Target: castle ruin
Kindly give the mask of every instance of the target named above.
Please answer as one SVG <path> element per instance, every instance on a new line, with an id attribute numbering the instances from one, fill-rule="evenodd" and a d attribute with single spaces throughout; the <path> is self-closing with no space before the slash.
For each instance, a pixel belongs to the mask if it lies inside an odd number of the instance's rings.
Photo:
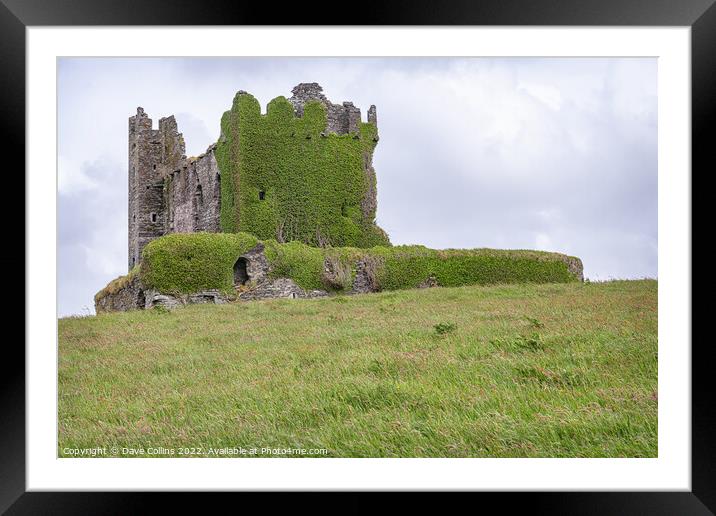
<path id="1" fill-rule="evenodd" d="M 341 245 L 367 247 L 378 244 L 389 245 L 387 235 L 375 225 L 376 197 L 376 178 L 372 163 L 373 150 L 378 140 L 376 108 L 372 105 L 367 113 L 367 122 L 361 121 L 361 111 L 350 102 L 335 104 L 328 100 L 317 83 L 302 83 L 293 88 L 291 98 L 278 97 L 269 103 L 266 115 L 261 115 L 258 101 L 242 90 L 237 93 L 231 110 L 223 115 L 221 137 L 200 156 L 187 158 L 184 139 L 173 116 L 160 119 L 156 130 L 141 106 L 129 120 L 128 141 L 128 218 L 128 266 L 130 270 L 140 263 L 143 248 L 152 240 L 171 233 L 247 231 L 263 239 L 274 239 L 280 242 L 299 240 L 314 246 Z"/>
<path id="2" fill-rule="evenodd" d="M 376 108 L 371 105 L 364 123 L 360 110 L 350 102 L 331 103 L 317 83 L 302 83 L 293 88 L 291 98 L 278 97 L 269 102 L 263 114 L 259 102 L 244 90 L 236 93 L 230 109 L 222 115 L 220 138 L 199 156 L 186 158 L 184 139 L 173 116 L 160 119 L 157 130 L 141 106 L 129 121 L 129 192 L 128 273 L 112 281 L 95 295 L 95 309 L 101 312 L 273 298 L 312 298 L 340 294 L 359 294 L 388 290 L 522 282 L 564 282 L 584 280 L 581 259 L 557 253 L 522 250 L 464 249 L 435 250 L 418 245 L 392 247 L 386 233 L 375 223 L 377 183 L 372 161 L 378 138 Z"/>

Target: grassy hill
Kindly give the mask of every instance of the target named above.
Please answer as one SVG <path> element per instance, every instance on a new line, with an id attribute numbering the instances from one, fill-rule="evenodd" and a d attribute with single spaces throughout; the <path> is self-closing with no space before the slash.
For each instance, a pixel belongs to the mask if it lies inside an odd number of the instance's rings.
<path id="1" fill-rule="evenodd" d="M 361 457 L 657 457 L 657 281 L 656 280 L 422 289 L 311 300 L 278 300 L 222 305 L 194 305 L 171 312 L 154 310 L 59 319 L 59 456 L 75 455 L 74 449 L 104 447 L 104 456 L 130 456 L 126 448 L 145 450 L 140 456 L 243 456 L 235 451 L 257 449 L 255 456 L 277 456 L 276 449 L 304 449 L 309 456 Z"/>

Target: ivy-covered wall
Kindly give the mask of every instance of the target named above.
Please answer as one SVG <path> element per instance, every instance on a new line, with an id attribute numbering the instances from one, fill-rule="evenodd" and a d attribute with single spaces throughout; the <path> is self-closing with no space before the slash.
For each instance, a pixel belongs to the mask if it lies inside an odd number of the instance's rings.
<path id="1" fill-rule="evenodd" d="M 349 248 L 316 249 L 297 242 L 286 244 L 266 241 L 266 254 L 272 266 L 274 277 L 289 277 L 306 290 L 325 289 L 331 291 L 350 291 L 355 280 L 357 263 L 362 262 L 370 268 L 378 290 L 394 290 L 415 288 L 429 284 L 434 286 L 453 287 L 457 286 L 531 282 L 538 283 L 577 281 L 581 279 L 581 262 L 576 258 L 554 253 L 526 250 L 464 249 L 456 250 L 436 250 L 417 245 L 388 247 L 380 246 L 367 249 Z M 326 263 L 334 270 L 344 271 L 348 277 L 346 283 L 329 281 L 338 274 L 326 275 Z"/>
<path id="2" fill-rule="evenodd" d="M 285 97 L 279 97 L 268 103 L 266 115 L 262 115 L 258 101 L 249 94 L 240 91 L 234 98 L 232 108 L 223 115 L 221 123 L 222 133 L 214 153 L 221 173 L 221 230 L 228 233 L 247 232 L 263 240 L 275 239 L 280 242 L 298 241 L 314 246 L 351 246 L 361 248 L 390 244 L 387 236 L 375 223 L 375 207 L 365 210 L 364 198 L 374 187 L 375 176 L 367 172 L 377 140 L 377 125 L 360 121 L 357 133 L 336 134 L 326 131 L 327 119 L 325 106 L 319 101 L 306 102 L 301 118 L 295 115 L 293 106 Z"/>
<path id="3" fill-rule="evenodd" d="M 235 234 L 198 232 L 200 233 L 175 233 L 164 236 L 149 243 L 144 249 L 140 269 L 140 277 L 145 288 L 151 288 L 169 294 L 190 293 L 214 289 L 228 293 L 233 292 L 233 265 L 240 256 L 257 245 L 258 241 L 253 235 L 243 233 Z"/>
<path id="4" fill-rule="evenodd" d="M 581 279 L 581 260 L 561 254 L 536 251 L 479 249 L 469 250 L 435 250 L 420 246 L 379 246 L 367 249 L 351 247 L 331 248 L 317 248 L 296 241 L 284 244 L 269 240 L 263 242 L 272 278 L 290 278 L 306 290 L 325 290 L 336 293 L 353 291 L 358 263 L 369 268 L 377 290 L 391 290 L 416 288 L 430 281 L 432 285 L 448 287 L 467 285 L 532 282 L 539 283 L 577 281 Z M 233 293 L 233 267 L 237 259 L 260 243 L 255 236 L 244 233 L 191 233 L 168 235 L 155 240 L 145 247 L 139 273 L 143 286 L 169 294 L 185 294 L 212 289 Z"/>

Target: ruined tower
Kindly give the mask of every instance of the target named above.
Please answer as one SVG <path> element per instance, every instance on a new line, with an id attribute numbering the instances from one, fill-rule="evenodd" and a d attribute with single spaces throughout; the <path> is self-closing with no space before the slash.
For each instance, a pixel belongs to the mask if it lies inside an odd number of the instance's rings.
<path id="1" fill-rule="evenodd" d="M 374 105 L 369 109 L 367 122 L 362 121 L 360 109 L 351 102 L 334 104 L 324 94 L 318 83 L 302 83 L 293 88 L 291 98 L 278 97 L 269 102 L 264 115 L 258 100 L 247 92 L 239 91 L 234 98 L 231 109 L 222 116 L 221 137 L 217 143 L 216 156 L 222 176 L 222 196 L 221 229 L 226 232 L 248 232 L 262 239 L 272 239 L 282 242 L 299 241 L 317 247 L 344 246 L 364 248 L 379 245 L 390 245 L 387 235 L 375 222 L 376 206 L 376 178 L 372 163 L 374 149 L 379 138 Z"/>
<path id="2" fill-rule="evenodd" d="M 128 154 L 129 158 L 128 225 L 128 266 L 130 270 L 139 262 L 143 247 L 151 240 L 163 234 L 163 223 L 161 210 L 162 188 L 157 169 L 161 161 L 162 152 L 159 131 L 152 128 L 152 120 L 145 114 L 143 109 L 139 107 L 135 116 L 129 118 L 129 143 Z"/>
<path id="3" fill-rule="evenodd" d="M 136 115 L 129 118 L 128 145 L 129 166 L 128 217 L 128 264 L 129 270 L 140 262 L 142 249 L 150 241 L 166 233 L 166 222 L 164 180 L 168 170 L 181 167 L 186 158 L 184 154 L 184 141 L 182 135 L 177 132 L 177 125 L 173 116 L 160 119 L 158 129 L 153 129 L 151 120 L 141 107 L 138 106 Z"/>
<path id="4" fill-rule="evenodd" d="M 367 247 L 390 244 L 387 235 L 375 223 L 376 201 L 376 178 L 372 163 L 373 151 L 378 140 L 376 108 L 371 105 L 365 123 L 361 119 L 361 111 L 351 101 L 336 105 L 328 100 L 317 83 L 302 83 L 293 88 L 291 98 L 278 97 L 270 102 L 264 116 L 256 99 L 244 91 L 237 92 L 231 109 L 223 115 L 221 138 L 198 157 L 186 158 L 184 139 L 173 116 L 159 119 L 158 129 L 153 129 L 151 120 L 140 106 L 129 120 L 128 171 L 129 175 L 128 266 L 130 270 L 140 262 L 143 249 L 150 241 L 168 233 L 209 232 L 249 232 L 260 238 L 286 242 L 297 240 L 311 245 Z"/>

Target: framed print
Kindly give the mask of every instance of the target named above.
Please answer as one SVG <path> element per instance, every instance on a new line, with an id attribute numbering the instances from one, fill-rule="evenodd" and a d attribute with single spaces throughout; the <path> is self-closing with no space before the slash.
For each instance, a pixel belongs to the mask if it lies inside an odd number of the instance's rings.
<path id="1" fill-rule="evenodd" d="M 1 507 L 11 514 L 46 512 L 129 512 L 154 497 L 134 491 L 474 491 L 546 512 L 707 514 L 715 509 L 712 388 L 706 381 L 707 349 L 692 337 L 692 170 L 706 167 L 708 125 L 713 115 L 716 9 L 709 0 L 663 5 L 545 2 L 455 2 L 435 10 L 426 3 L 379 5 L 336 22 L 259 6 L 251 12 L 217 4 L 146 2 L 138 9 L 109 2 L 2 2 L 3 109 L 9 148 L 24 148 L 26 199 L 26 343 L 24 372 L 5 375 Z"/>

